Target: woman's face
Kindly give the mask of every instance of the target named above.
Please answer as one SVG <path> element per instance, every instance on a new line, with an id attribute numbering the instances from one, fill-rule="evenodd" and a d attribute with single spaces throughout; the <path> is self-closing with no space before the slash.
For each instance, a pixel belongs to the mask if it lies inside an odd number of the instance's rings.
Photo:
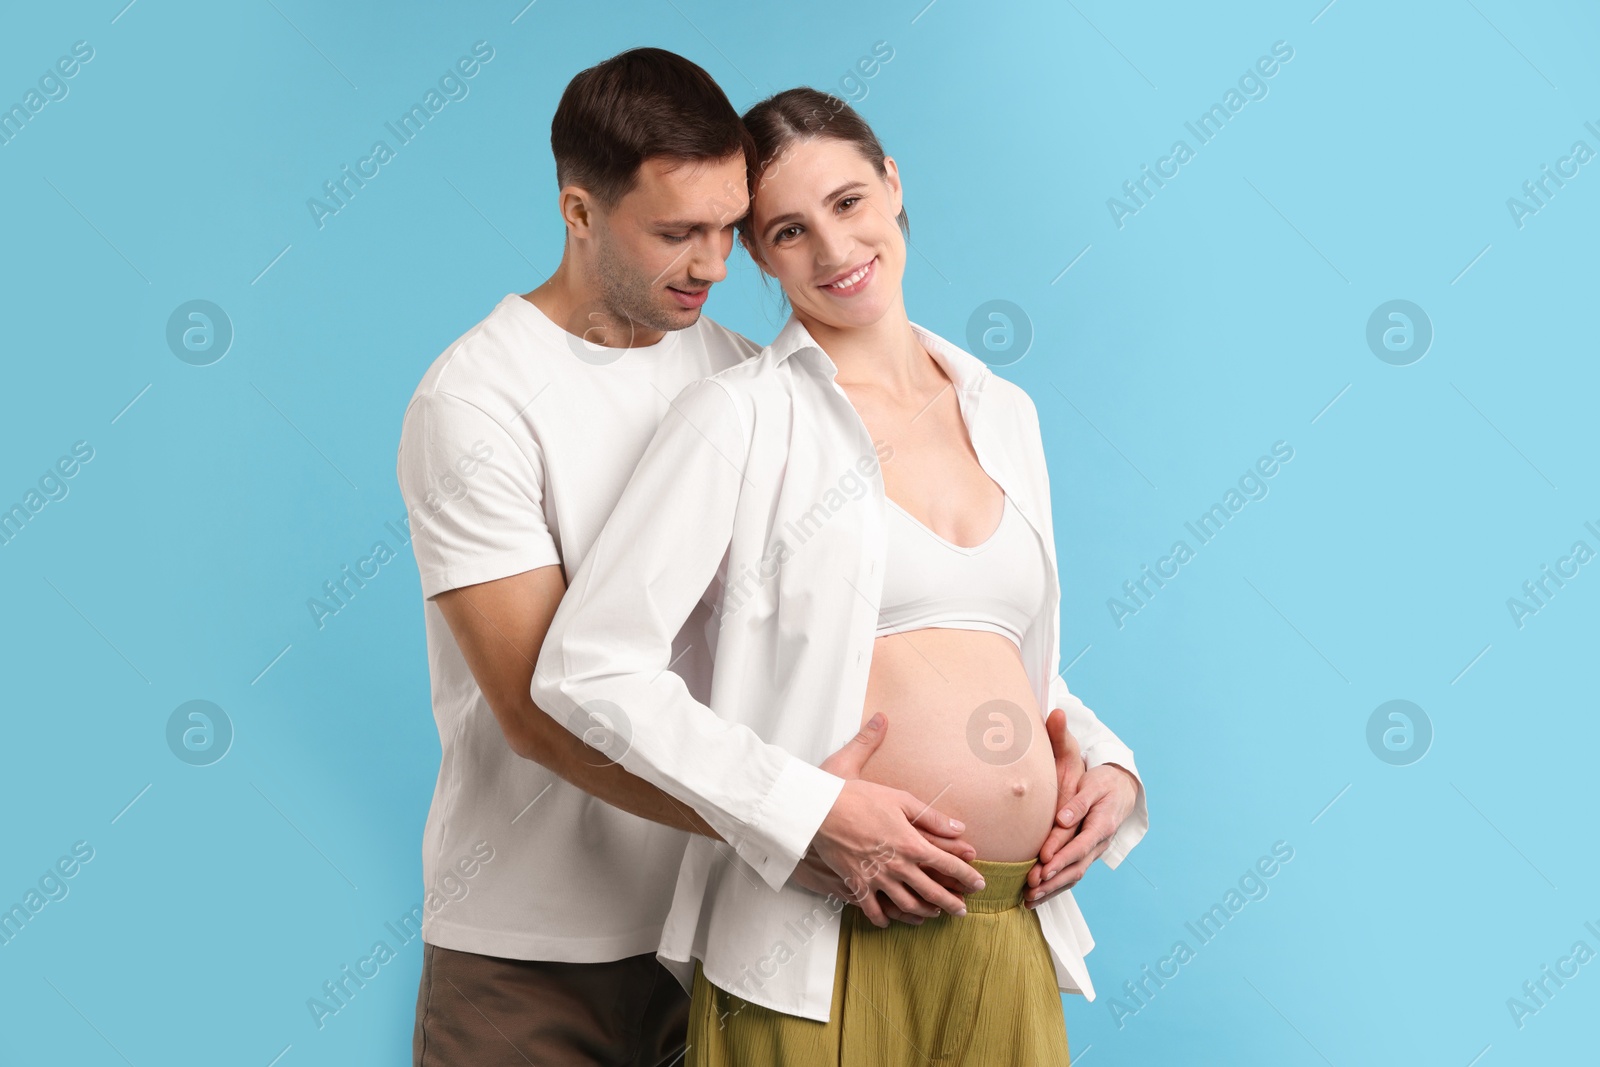
<path id="1" fill-rule="evenodd" d="M 901 188 L 894 160 L 885 157 L 883 178 L 852 144 L 824 135 L 794 142 L 764 172 L 752 200 L 750 236 L 745 245 L 755 262 L 779 281 L 796 313 L 841 328 L 871 325 L 900 302 L 906 245 L 895 219 L 901 209 Z"/>

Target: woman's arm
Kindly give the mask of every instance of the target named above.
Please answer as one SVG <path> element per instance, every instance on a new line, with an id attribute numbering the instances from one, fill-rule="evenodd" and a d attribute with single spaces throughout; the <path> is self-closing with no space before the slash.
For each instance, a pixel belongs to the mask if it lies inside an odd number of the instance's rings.
<path id="1" fill-rule="evenodd" d="M 972 855 L 972 846 L 957 837 L 963 828 L 910 793 L 859 779 L 844 780 L 767 743 L 751 727 L 723 718 L 693 697 L 671 666 L 672 640 L 710 583 L 730 544 L 749 453 L 749 431 L 730 391 L 713 377 L 689 385 L 675 400 L 553 618 L 530 687 L 535 704 L 629 771 L 692 806 L 774 890 L 781 888 L 812 845 L 832 870 L 862 887 L 861 909 L 880 927 L 890 921 L 874 895 L 882 891 L 902 913 L 932 914 L 934 908 L 964 914 L 964 903 L 928 874 L 930 868 L 973 890 L 982 884 L 980 875 L 958 857 Z M 817 716 L 832 716 L 838 709 L 816 708 Z"/>
<path id="2" fill-rule="evenodd" d="M 597 758 L 595 751 L 532 703 L 530 680 L 550 621 L 566 588 L 560 566 L 548 566 L 508 577 L 442 592 L 434 599 L 512 749 L 521 757 L 537 762 L 570 783 L 623 811 L 664 825 L 720 840 L 720 836 L 690 807 L 610 761 Z"/>
<path id="3" fill-rule="evenodd" d="M 1060 797 L 1061 807 L 1072 809 L 1071 825 L 1063 826 L 1060 816 L 1041 853 L 1049 862 L 1049 871 L 1042 865 L 1030 873 L 1030 904 L 1037 904 L 1076 881 L 1082 872 L 1078 865 L 1083 845 L 1068 845 L 1069 854 L 1058 854 L 1068 833 L 1092 828 L 1105 841 L 1102 859 L 1114 869 L 1148 830 L 1148 813 L 1144 786 L 1136 768 L 1132 750 L 1069 689 L 1059 671 L 1060 603 L 1056 605 L 1058 642 L 1050 650 L 1049 708 L 1063 710 L 1067 728 L 1082 754 L 1086 772 L 1076 783 L 1085 804 L 1065 804 L 1071 797 Z M 1036 408 L 1030 396 L 1018 388 L 1027 415 L 1021 422 L 1031 430 L 1028 462 L 1035 465 L 1042 492 L 1041 508 L 1045 535 L 1054 540 L 1048 469 Z M 1100 843 L 1084 840 L 1093 854 L 1100 855 Z M 1121 778 L 1131 779 L 1133 795 L 1128 803 L 1127 784 Z M 1097 769 L 1108 765 L 1113 768 L 1097 773 Z M 1112 825 L 1103 826 L 1108 817 Z"/>
<path id="4" fill-rule="evenodd" d="M 1066 714 L 1068 728 L 1079 744 L 1088 771 L 1107 763 L 1121 768 L 1133 778 L 1136 788 L 1132 811 L 1116 828 L 1102 858 L 1109 868 L 1115 868 L 1148 830 L 1149 820 L 1144 786 L 1135 765 L 1133 752 L 1075 695 L 1071 693 L 1058 673 L 1052 679 L 1050 690 L 1051 708 L 1061 708 Z M 1080 819 L 1087 813 L 1076 812 Z M 1058 650 L 1052 658 L 1058 662 Z"/>
<path id="5" fill-rule="evenodd" d="M 553 617 L 532 678 L 531 695 L 537 706 L 630 772 L 693 806 L 774 889 L 785 882 L 840 792 L 843 781 L 767 743 L 749 727 L 722 718 L 690 694 L 682 678 L 669 668 L 673 639 L 708 586 L 729 546 L 748 453 L 748 438 L 732 395 L 718 381 L 706 379 L 688 385 L 675 399 Z"/>

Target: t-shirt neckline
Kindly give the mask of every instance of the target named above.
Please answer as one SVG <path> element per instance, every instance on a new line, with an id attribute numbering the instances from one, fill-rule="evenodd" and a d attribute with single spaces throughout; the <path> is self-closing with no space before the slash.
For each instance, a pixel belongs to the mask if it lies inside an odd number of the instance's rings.
<path id="1" fill-rule="evenodd" d="M 553 343 L 575 345 L 583 344 L 580 339 L 555 322 L 539 307 L 526 299 L 521 293 L 508 293 L 502 303 L 513 301 L 524 310 L 517 312 L 540 334 Z M 603 366 L 661 355 L 671 351 L 678 342 L 678 335 L 694 329 L 700 323 L 698 319 L 696 324 L 682 330 L 666 331 L 660 341 L 651 345 L 614 349 L 620 355 L 607 363 L 596 363 L 592 365 Z"/>

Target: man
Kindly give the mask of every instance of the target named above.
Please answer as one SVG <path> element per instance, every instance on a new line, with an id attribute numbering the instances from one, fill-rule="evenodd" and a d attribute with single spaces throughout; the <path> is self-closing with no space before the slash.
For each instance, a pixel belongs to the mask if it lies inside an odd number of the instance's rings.
<path id="1" fill-rule="evenodd" d="M 443 758 L 424 836 L 424 964 L 413 1037 L 417 1067 L 452 1064 L 667 1064 L 683 1052 L 688 997 L 655 957 L 689 831 L 722 840 L 767 878 L 865 901 L 887 876 L 858 879 L 886 842 L 939 880 L 909 913 L 869 898 L 885 918 L 915 922 L 939 909 L 960 909 L 959 892 L 978 884 L 959 825 L 909 794 L 855 778 L 886 725 L 864 732 L 818 768 L 744 733 L 754 784 L 723 809 L 696 811 L 608 760 L 578 737 L 613 724 L 555 722 L 531 701 L 530 682 L 541 644 L 569 578 L 582 563 L 674 395 L 684 386 L 753 355 L 759 348 L 700 314 L 710 286 L 725 277 L 735 221 L 747 211 L 746 133 L 728 100 L 704 71 L 675 54 L 634 48 L 577 75 L 564 92 L 551 127 L 566 244 L 556 273 L 528 295 L 510 295 L 430 366 L 406 411 L 397 466 L 423 587 L 433 701 Z M 1049 891 L 1075 880 L 1142 798 L 1128 753 L 1113 737 L 1081 755 L 1057 712 L 1049 729 L 1061 769 L 1061 796 L 1089 812 Z M 715 636 L 710 607 L 703 602 L 675 640 L 672 667 L 702 700 L 708 695 Z"/>

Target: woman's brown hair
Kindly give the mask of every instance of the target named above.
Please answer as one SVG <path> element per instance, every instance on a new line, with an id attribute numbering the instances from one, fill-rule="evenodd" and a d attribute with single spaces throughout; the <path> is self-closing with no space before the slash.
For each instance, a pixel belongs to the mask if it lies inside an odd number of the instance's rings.
<path id="1" fill-rule="evenodd" d="M 749 168 L 749 192 L 753 203 L 766 171 L 800 141 L 818 137 L 828 137 L 850 144 L 871 164 L 880 178 L 886 177 L 885 153 L 879 140 L 865 120 L 843 99 L 803 85 L 780 92 L 752 106 L 743 116 L 743 121 L 753 138 L 755 149 Z M 745 239 L 754 242 L 752 211 L 740 222 L 739 229 Z M 903 206 L 896 220 L 905 236 L 909 236 L 909 221 Z"/>

